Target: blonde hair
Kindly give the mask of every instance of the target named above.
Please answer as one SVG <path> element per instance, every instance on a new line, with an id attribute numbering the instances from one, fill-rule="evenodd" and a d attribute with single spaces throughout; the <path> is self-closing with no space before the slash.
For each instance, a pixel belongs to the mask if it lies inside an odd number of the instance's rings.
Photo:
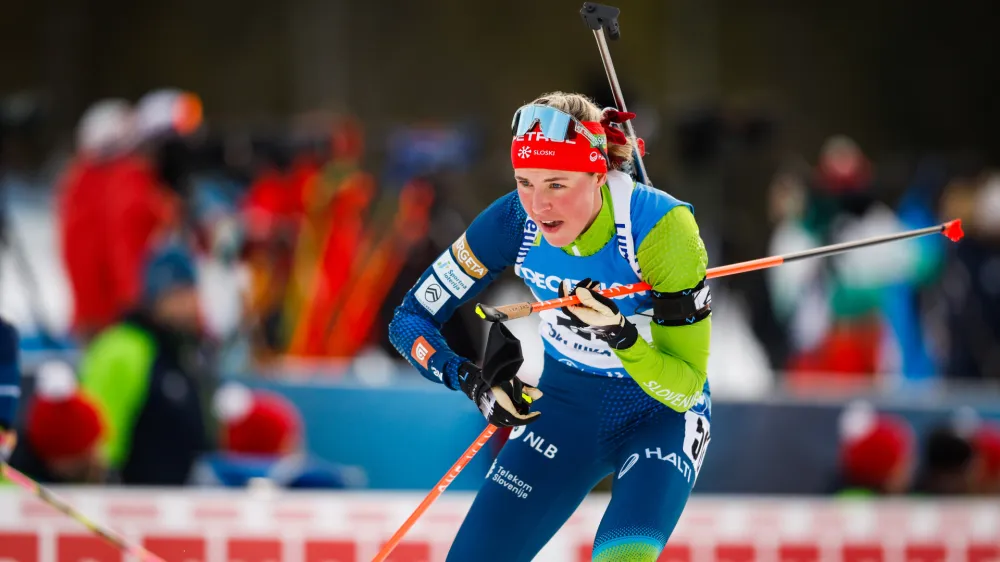
<path id="1" fill-rule="evenodd" d="M 544 94 L 530 103 L 532 104 L 547 105 L 568 113 L 580 121 L 600 121 L 603 111 L 593 100 L 582 94 L 557 91 Z M 633 159 L 633 147 L 632 140 L 626 137 L 626 144 L 611 144 L 610 140 L 607 148 L 611 163 L 611 169 L 621 169 L 626 163 L 631 163 Z"/>

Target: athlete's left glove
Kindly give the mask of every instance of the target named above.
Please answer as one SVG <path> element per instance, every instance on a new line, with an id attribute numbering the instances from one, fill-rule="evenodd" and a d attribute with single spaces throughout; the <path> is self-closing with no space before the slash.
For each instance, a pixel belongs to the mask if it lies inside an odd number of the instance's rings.
<path id="1" fill-rule="evenodd" d="M 638 340 L 638 332 L 634 324 L 625 318 L 612 300 L 596 292 L 601 284 L 588 278 L 571 287 L 568 281 L 563 281 L 559 288 L 559 297 L 578 295 L 581 304 L 560 308 L 574 324 L 586 330 L 605 342 L 614 349 L 620 350 L 630 348 Z"/>
<path id="2" fill-rule="evenodd" d="M 502 323 L 494 323 L 490 330 L 482 368 L 470 362 L 464 362 L 459 367 L 459 382 L 462 390 L 478 407 L 488 422 L 498 427 L 509 427 L 529 424 L 537 420 L 541 413 L 529 411 L 531 403 L 542 396 L 542 392 L 533 386 L 524 383 L 515 376 L 523 361 L 520 343 Z"/>

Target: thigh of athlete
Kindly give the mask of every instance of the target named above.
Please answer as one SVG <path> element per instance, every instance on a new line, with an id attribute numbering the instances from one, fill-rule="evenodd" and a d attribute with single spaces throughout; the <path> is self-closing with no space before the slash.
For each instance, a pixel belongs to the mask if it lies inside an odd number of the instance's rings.
<path id="1" fill-rule="evenodd" d="M 666 409 L 645 422 L 617 451 L 611 502 L 601 521 L 595 540 L 592 560 L 596 562 L 623 560 L 638 562 L 655 562 L 679 520 L 701 468 L 710 439 L 711 401 L 707 394 L 703 402 L 683 414 Z"/>
<path id="2" fill-rule="evenodd" d="M 571 399 L 567 394 L 546 384 L 544 374 L 540 386 L 546 394 L 538 403 L 542 415 L 537 422 L 513 429 L 508 440 L 490 469 L 451 547 L 447 560 L 451 562 L 530 562 L 572 514 L 589 492 L 613 467 L 596 449 L 597 422 L 594 416 L 586 416 L 586 405 Z"/>

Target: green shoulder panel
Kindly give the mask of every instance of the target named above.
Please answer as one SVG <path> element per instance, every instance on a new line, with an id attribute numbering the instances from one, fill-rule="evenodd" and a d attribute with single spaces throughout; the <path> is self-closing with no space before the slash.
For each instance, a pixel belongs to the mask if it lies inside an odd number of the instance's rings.
<path id="1" fill-rule="evenodd" d="M 690 326 L 667 326 L 651 325 L 652 343 L 640 338 L 635 345 L 628 349 L 616 351 L 627 371 L 647 393 L 676 411 L 686 411 L 695 403 L 706 380 L 711 334 L 711 316 Z M 707 267 L 707 253 L 694 217 L 688 208 L 679 205 L 666 214 L 654 227 L 643 241 L 637 252 L 637 257 L 644 279 L 658 292 L 675 292 L 694 287 L 704 278 Z"/>
<path id="2" fill-rule="evenodd" d="M 693 215 L 687 207 L 677 206 L 660 219 L 642 242 L 637 251 L 637 258 L 645 280 L 660 292 L 676 292 L 693 287 L 705 277 L 707 266 L 707 253 L 700 235 L 700 231 Z"/>

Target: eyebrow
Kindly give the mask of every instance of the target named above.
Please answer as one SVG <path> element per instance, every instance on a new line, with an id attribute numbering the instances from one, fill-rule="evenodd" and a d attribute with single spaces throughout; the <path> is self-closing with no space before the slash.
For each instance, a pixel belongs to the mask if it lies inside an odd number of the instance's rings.
<path id="1" fill-rule="evenodd" d="M 560 180 L 565 180 L 569 178 L 565 177 L 553 177 L 551 178 L 547 178 L 542 181 L 542 183 L 547 183 Z M 515 179 L 519 181 L 531 181 L 526 178 L 519 176 L 515 176 Z"/>

